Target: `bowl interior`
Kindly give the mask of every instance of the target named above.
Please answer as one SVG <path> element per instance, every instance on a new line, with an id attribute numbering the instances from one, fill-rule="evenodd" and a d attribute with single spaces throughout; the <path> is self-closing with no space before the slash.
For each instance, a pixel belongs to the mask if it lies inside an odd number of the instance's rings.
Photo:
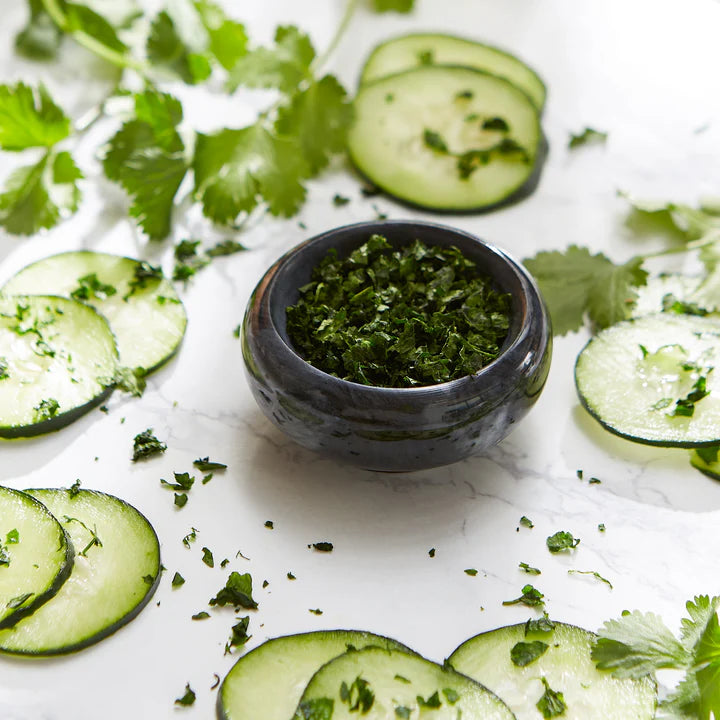
<path id="1" fill-rule="evenodd" d="M 511 294 L 511 323 L 500 354 L 508 349 L 517 339 L 526 323 L 528 281 L 518 266 L 500 250 L 467 233 L 443 226 L 424 223 L 387 221 L 356 224 L 333 230 L 306 241 L 289 252 L 279 263 L 269 289 L 270 310 L 272 321 L 278 333 L 288 347 L 298 354 L 288 336 L 286 326 L 286 308 L 296 303 L 299 297 L 299 288 L 310 282 L 313 269 L 317 266 L 331 248 L 335 248 L 341 258 L 347 257 L 351 252 L 369 239 L 372 234 L 382 234 L 394 248 L 404 247 L 417 239 L 428 245 L 455 246 L 467 257 L 475 262 L 479 273 L 489 275 L 498 289 Z"/>

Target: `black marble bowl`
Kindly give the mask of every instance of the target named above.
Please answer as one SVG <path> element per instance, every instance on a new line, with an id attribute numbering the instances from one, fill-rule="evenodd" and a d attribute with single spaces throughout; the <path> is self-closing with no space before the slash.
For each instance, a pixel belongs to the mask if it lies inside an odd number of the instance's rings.
<path id="1" fill-rule="evenodd" d="M 440 225 L 407 221 L 380 221 L 352 225 L 332 230 L 301 243 L 281 258 L 265 273 L 250 299 L 243 322 L 242 347 L 249 384 L 260 409 L 281 430 L 306 448 L 367 469 L 385 471 L 411 471 L 449 464 L 481 452 L 498 443 L 527 412 L 542 391 L 550 366 L 552 339 L 548 315 L 536 285 L 525 269 L 503 252 L 465 232 Z M 499 358 L 472 375 L 431 386 L 407 388 L 371 387 L 335 377 L 313 367 L 294 350 L 286 332 L 286 308 L 298 302 L 299 288 L 310 281 L 311 272 L 331 247 L 343 258 L 375 233 L 382 234 L 397 248 L 418 239 L 429 245 L 455 246 L 476 263 L 478 270 L 493 278 L 498 288 L 512 295 L 511 325 Z"/>

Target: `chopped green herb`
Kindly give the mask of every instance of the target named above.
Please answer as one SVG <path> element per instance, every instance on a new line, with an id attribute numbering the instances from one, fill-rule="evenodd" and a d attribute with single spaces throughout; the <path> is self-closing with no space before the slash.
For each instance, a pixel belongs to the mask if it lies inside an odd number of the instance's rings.
<path id="1" fill-rule="evenodd" d="M 537 568 L 531 566 L 524 562 L 520 562 L 518 567 L 528 574 L 539 575 L 541 574 L 541 570 Z"/>
<path id="2" fill-rule="evenodd" d="M 591 477 L 588 482 L 590 484 L 601 484 L 602 481 L 599 478 L 595 477 Z"/>
<path id="3" fill-rule="evenodd" d="M 207 456 L 206 457 L 197 459 L 192 463 L 196 468 L 202 472 L 221 470 L 226 469 L 228 465 L 221 463 L 212 461 L 211 462 Z"/>
<path id="4" fill-rule="evenodd" d="M 367 714 L 373 705 L 375 698 L 374 692 L 370 688 L 368 681 L 358 675 L 350 686 L 344 681 L 342 681 L 339 694 L 341 701 L 349 706 L 349 712 L 354 712 L 358 711 L 362 714 Z"/>
<path id="5" fill-rule="evenodd" d="M 28 592 L 12 598 L 7 602 L 5 607 L 8 609 L 15 609 L 21 606 L 34 595 L 34 593 Z M 0 564 L 2 564 L 1 560 Z"/>
<path id="6" fill-rule="evenodd" d="M 248 609 L 254 609 L 258 607 L 252 596 L 252 578 L 249 573 L 241 574 L 233 570 L 228 578 L 225 586 L 209 602 L 210 606 L 218 605 L 222 606 L 229 605 L 236 607 L 242 607 Z"/>
<path id="7" fill-rule="evenodd" d="M 473 91 L 469 90 L 464 90 L 456 93 L 455 98 L 462 100 L 468 100 L 473 99 L 474 95 Z"/>
<path id="8" fill-rule="evenodd" d="M 240 647 L 246 644 L 251 637 L 247 633 L 250 619 L 248 615 L 242 618 L 237 618 L 238 622 L 231 627 L 231 635 L 225 646 L 225 654 L 229 653 L 234 648 Z"/>
<path id="9" fill-rule="evenodd" d="M 82 301 L 86 301 L 94 299 L 104 300 L 117 293 L 116 287 L 101 282 L 95 273 L 91 273 L 78 279 L 78 287 L 70 292 L 70 296 L 74 299 Z"/>
<path id="10" fill-rule="evenodd" d="M 292 720 L 331 720 L 334 708 L 334 700 L 330 698 L 312 698 L 308 700 L 300 702 L 296 712 Z"/>
<path id="11" fill-rule="evenodd" d="M 6 357 L 0 355 L 0 381 L 4 380 L 9 378 L 10 376 L 8 372 L 9 365 Z"/>
<path id="12" fill-rule="evenodd" d="M 66 522 L 69 523 L 75 522 L 85 529 L 90 535 L 90 539 L 86 546 L 81 551 L 77 553 L 79 556 L 86 557 L 89 550 L 95 546 L 102 547 L 102 543 L 96 532 L 96 527 L 90 528 L 82 521 L 76 518 L 65 515 L 63 517 Z"/>
<path id="13" fill-rule="evenodd" d="M 201 481 L 202 485 L 206 484 L 211 481 L 214 475 L 215 474 L 211 472 L 206 475 L 204 475 Z"/>
<path id="14" fill-rule="evenodd" d="M 187 472 L 181 473 L 173 472 L 175 481 L 174 484 L 163 479 L 160 480 L 160 483 L 170 489 L 181 491 L 189 491 L 192 487 L 195 481 L 194 477 L 189 475 Z"/>
<path id="15" fill-rule="evenodd" d="M 185 579 L 179 572 L 175 572 L 172 579 L 171 584 L 172 588 L 179 587 L 185 583 Z"/>
<path id="16" fill-rule="evenodd" d="M 518 604 L 522 604 L 531 607 L 544 607 L 544 594 L 529 584 L 525 584 L 522 589 L 522 595 L 514 600 L 503 601 L 502 605 L 506 606 Z"/>
<path id="17" fill-rule="evenodd" d="M 318 551 L 323 552 L 331 552 L 333 549 L 333 543 L 325 541 L 313 543 L 311 547 Z"/>
<path id="18" fill-rule="evenodd" d="M 583 478 L 583 471 L 582 469 L 578 469 L 577 471 L 576 469 L 576 475 L 579 480 L 582 480 Z"/>
<path id="19" fill-rule="evenodd" d="M 567 708 L 562 692 L 557 692 L 551 689 L 546 679 L 543 676 L 541 679 L 545 688 L 544 693 L 536 704 L 536 706 L 546 720 L 563 714 Z"/>
<path id="20" fill-rule="evenodd" d="M 266 520 L 263 526 L 269 529 L 274 529 L 274 522 L 270 520 Z"/>
<path id="21" fill-rule="evenodd" d="M 80 479 L 76 479 L 76 480 L 71 486 L 68 490 L 68 494 L 70 498 L 74 498 L 79 494 L 80 490 L 81 483 Z"/>
<path id="22" fill-rule="evenodd" d="M 602 582 L 608 585 L 612 590 L 613 588 L 612 583 L 597 572 L 595 571 L 583 571 L 571 569 L 568 570 L 568 574 L 572 574 L 591 575 Z"/>
<path id="23" fill-rule="evenodd" d="M 268 587 L 269 583 L 267 580 L 263 580 L 262 587 L 263 589 L 267 587 Z"/>
<path id="24" fill-rule="evenodd" d="M 436 691 L 426 699 L 422 698 L 422 696 L 416 696 L 417 705 L 421 708 L 433 708 L 435 709 L 441 707 L 441 700 L 438 691 Z"/>
<path id="25" fill-rule="evenodd" d="M 434 558 L 436 553 L 436 552 L 435 548 L 431 548 L 428 552 L 429 557 Z"/>
<path id="26" fill-rule="evenodd" d="M 599 523 L 598 526 L 598 531 L 600 532 L 604 532 L 606 531 L 606 527 L 604 523 Z"/>
<path id="27" fill-rule="evenodd" d="M 142 577 L 143 581 L 147 584 L 152 586 L 155 581 L 156 577 L 151 574 L 147 574 Z"/>
<path id="28" fill-rule="evenodd" d="M 341 207 L 348 204 L 350 202 L 350 198 L 343 196 L 339 194 L 335 194 L 333 197 L 333 205 L 336 207 Z"/>
<path id="29" fill-rule="evenodd" d="M 533 522 L 527 517 L 523 515 L 520 519 L 519 524 L 520 522 L 520 525 L 527 528 L 532 529 L 534 526 Z"/>
<path id="30" fill-rule="evenodd" d="M 482 130 L 494 130 L 502 132 L 508 132 L 510 128 L 506 120 L 500 117 L 492 117 L 485 119 L 482 123 Z"/>
<path id="31" fill-rule="evenodd" d="M 677 416 L 692 417 L 694 413 L 695 403 L 698 402 L 708 395 L 710 391 L 707 388 L 707 377 L 704 375 L 700 375 L 692 386 L 692 390 L 688 393 L 686 397 L 678 399 L 673 410 L 670 414 L 672 416 Z M 712 370 L 712 368 L 708 368 L 708 372 Z"/>
<path id="32" fill-rule="evenodd" d="M 394 679 L 400 682 L 407 684 L 411 684 L 411 681 L 402 675 L 396 674 L 394 677 Z"/>
<path id="33" fill-rule="evenodd" d="M 425 146 L 442 154 L 449 154 L 449 149 L 447 144 L 440 134 L 435 131 L 429 129 L 425 129 L 423 135 L 423 139 Z"/>
<path id="34" fill-rule="evenodd" d="M 240 324 L 233 329 L 233 336 L 236 338 L 240 338 L 242 329 L 242 325 Z"/>
<path id="35" fill-rule="evenodd" d="M 296 578 L 296 577 L 292 572 L 288 571 L 287 574 L 287 579 L 290 580 L 295 580 Z"/>
<path id="36" fill-rule="evenodd" d="M 410 718 L 411 708 L 404 706 L 395 706 L 394 710 L 396 717 L 402 720 L 407 720 Z"/>
<path id="37" fill-rule="evenodd" d="M 577 134 L 571 133 L 568 143 L 568 148 L 573 149 L 589 143 L 604 143 L 607 139 L 608 134 L 605 132 L 598 131 L 587 126 L 581 133 Z"/>
<path id="38" fill-rule="evenodd" d="M 423 50 L 417 53 L 419 65 L 429 65 L 433 64 L 434 60 L 433 52 L 430 50 Z"/>
<path id="39" fill-rule="evenodd" d="M 135 436 L 133 444 L 133 453 L 132 458 L 133 462 L 164 453 L 167 448 L 166 444 L 160 441 L 154 435 L 151 427 Z"/>
<path id="40" fill-rule="evenodd" d="M 321 609 L 317 608 L 313 609 L 309 609 L 309 612 L 316 615 L 322 615 L 323 613 L 323 611 Z"/>
<path id="41" fill-rule="evenodd" d="M 312 282 L 302 288 L 299 303 L 287 309 L 288 332 L 294 345 L 307 361 L 325 372 L 363 384 L 387 387 L 405 387 L 430 385 L 473 374 L 497 357 L 509 327 L 510 296 L 495 290 L 490 280 L 477 274 L 474 264 L 457 249 L 425 245 L 418 241 L 396 251 L 383 236 L 374 235 L 342 261 L 334 251 L 329 252 L 312 273 Z"/>
<path id="42" fill-rule="evenodd" d="M 460 695 L 454 689 L 450 688 L 444 688 L 442 692 L 446 699 L 449 704 L 453 705 L 460 699 Z"/>
<path id="43" fill-rule="evenodd" d="M 539 640 L 527 642 L 522 641 L 517 643 L 511 648 L 510 655 L 512 663 L 519 667 L 524 667 L 538 659 L 543 654 L 547 651 L 549 645 Z"/>
<path id="44" fill-rule="evenodd" d="M 211 616 L 208 612 L 204 611 L 201 611 L 191 616 L 192 621 L 193 620 L 202 620 L 207 619 Z"/>
<path id="45" fill-rule="evenodd" d="M 184 507 L 187 503 L 188 499 L 188 495 L 185 493 L 174 493 L 174 504 L 179 508 Z"/>
<path id="46" fill-rule="evenodd" d="M 478 572 L 477 569 L 473 568 L 469 568 L 464 570 L 465 574 L 469 575 L 470 576 L 477 576 Z"/>
<path id="47" fill-rule="evenodd" d="M 209 548 L 203 546 L 202 551 L 203 555 L 202 560 L 207 566 L 213 568 L 214 566 L 214 560 L 213 555 Z"/>
<path id="48" fill-rule="evenodd" d="M 6 539 L 5 541 L 7 545 L 19 543 L 20 539 L 19 530 L 16 528 L 9 531 L 6 535 Z"/>
<path id="49" fill-rule="evenodd" d="M 184 695 L 182 697 L 175 699 L 175 704 L 183 706 L 190 706 L 194 704 L 196 698 L 196 694 L 190 687 L 189 683 L 186 683 Z"/>
<path id="50" fill-rule="evenodd" d="M 151 265 L 145 261 L 141 261 L 136 265 L 133 278 L 129 283 L 129 291 L 124 297 L 126 300 L 137 292 L 147 289 L 149 287 L 155 287 L 163 277 L 162 269 L 160 267 Z"/>
<path id="51" fill-rule="evenodd" d="M 191 532 L 184 536 L 182 541 L 184 546 L 189 549 L 191 543 L 196 541 L 197 534 L 198 530 L 192 526 Z"/>
<path id="52" fill-rule="evenodd" d="M 568 531 L 558 531 L 547 538 L 546 542 L 548 549 L 551 553 L 558 553 L 575 548 L 580 543 L 580 539 L 576 538 Z"/>
<path id="53" fill-rule="evenodd" d="M 230 239 L 226 239 L 207 249 L 207 255 L 211 257 L 219 257 L 226 256 L 247 250 L 245 246 L 238 242 Z"/>
<path id="54" fill-rule="evenodd" d="M 530 619 L 526 622 L 524 632 L 526 637 L 529 635 L 536 633 L 541 633 L 545 634 L 554 631 L 555 627 L 555 623 L 549 618 L 546 612 L 544 612 L 542 617 L 535 619 Z"/>
<path id="55" fill-rule="evenodd" d="M 33 408 L 35 411 L 35 420 L 38 422 L 46 421 L 54 417 L 58 414 L 60 405 L 55 398 L 42 399 L 39 404 Z"/>

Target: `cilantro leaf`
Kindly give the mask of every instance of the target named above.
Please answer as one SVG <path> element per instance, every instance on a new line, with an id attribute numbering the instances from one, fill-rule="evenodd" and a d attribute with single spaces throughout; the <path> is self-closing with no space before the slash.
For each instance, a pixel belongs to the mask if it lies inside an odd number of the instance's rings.
<path id="1" fill-rule="evenodd" d="M 262 199 L 267 203 L 271 214 L 289 216 L 295 213 L 305 198 L 305 190 L 300 181 L 306 176 L 308 169 L 296 143 L 291 140 L 277 136 L 258 123 L 238 130 L 224 129 L 212 135 L 198 134 L 194 159 L 195 193 L 202 203 L 204 214 L 216 223 L 232 223 L 240 213 L 252 211 Z"/>
<path id="2" fill-rule="evenodd" d="M 55 57 L 62 38 L 62 33 L 46 11 L 41 0 L 29 0 L 30 15 L 26 26 L 15 36 L 15 49 L 17 53 L 27 58 L 35 60 L 48 60 Z"/>
<path id="3" fill-rule="evenodd" d="M 148 429 L 136 435 L 133 442 L 133 448 L 132 461 L 136 462 L 141 459 L 164 453 L 167 449 L 167 445 L 154 436 L 152 428 Z"/>
<path id="4" fill-rule="evenodd" d="M 291 136 L 297 140 L 308 163 L 311 173 L 315 174 L 327 165 L 331 154 L 344 151 L 348 127 L 352 119 L 352 107 L 342 86 L 334 76 L 327 75 L 320 80 L 312 83 L 305 89 L 293 95 L 290 105 L 280 107 L 275 128 L 279 134 Z"/>
<path id="5" fill-rule="evenodd" d="M 278 26 L 275 35 L 275 45 L 272 49 L 261 47 L 250 51 L 240 59 L 230 73 L 229 86 L 233 90 L 241 85 L 254 88 L 274 88 L 289 94 L 296 90 L 302 81 L 310 78 L 310 65 L 315 57 L 315 51 L 309 37 L 294 26 Z"/>
<path id="6" fill-rule="evenodd" d="M 64 8 L 66 20 L 65 32 L 82 32 L 109 48 L 121 54 L 127 50 L 127 46 L 120 40 L 114 27 L 107 19 L 86 5 L 73 3 L 65 3 Z"/>
<path id="7" fill-rule="evenodd" d="M 519 667 L 524 667 L 533 662 L 546 652 L 549 646 L 548 644 L 538 640 L 527 642 L 522 641 L 517 643 L 511 648 L 510 655 L 512 663 Z"/>
<path id="8" fill-rule="evenodd" d="M 530 584 L 525 584 L 522 589 L 522 595 L 515 599 L 503 601 L 502 606 L 508 606 L 518 604 L 522 604 L 529 607 L 544 607 L 544 594 L 539 590 Z"/>
<path id="9" fill-rule="evenodd" d="M 45 147 L 49 148 L 70 135 L 70 121 L 59 106 L 55 104 L 45 88 L 41 85 L 35 90 L 21 82 L 14 85 L 0 85 L 0 148 L 10 151 L 18 151 L 33 147 Z"/>
<path id="10" fill-rule="evenodd" d="M 604 143 L 608 136 L 607 132 L 599 131 L 589 127 L 586 127 L 582 132 L 577 134 L 571 133 L 567 148 L 572 149 L 588 144 L 597 144 Z"/>
<path id="11" fill-rule="evenodd" d="M 549 551 L 552 553 L 556 553 L 575 548 L 580 543 L 580 539 L 576 538 L 568 531 L 558 531 L 546 539 L 546 543 Z"/>
<path id="12" fill-rule="evenodd" d="M 681 642 L 688 651 L 693 651 L 703 637 L 714 617 L 716 620 L 716 611 L 720 603 L 720 597 L 715 597 L 711 598 L 705 594 L 701 596 L 696 596 L 693 600 L 686 602 L 686 608 L 689 618 L 683 618 L 681 622 Z"/>
<path id="13" fill-rule="evenodd" d="M 606 621 L 598 633 L 599 636 L 591 652 L 591 656 L 599 669 L 611 669 L 615 678 L 638 678 L 660 668 L 670 668 L 685 667 L 690 659 L 690 655 L 683 645 L 678 642 L 659 616 L 652 613 L 633 612 L 624 613 L 620 619 Z"/>
<path id="14" fill-rule="evenodd" d="M 248 615 L 242 618 L 238 618 L 239 621 L 231 628 L 231 634 L 230 638 L 226 644 L 225 649 L 226 654 L 231 651 L 233 647 L 240 647 L 248 642 L 251 637 L 247 633 L 250 619 Z"/>
<path id="15" fill-rule="evenodd" d="M 715 661 L 700 669 L 695 673 L 699 694 L 697 706 L 699 720 L 711 720 L 711 718 L 716 718 L 720 709 L 720 661 Z"/>
<path id="16" fill-rule="evenodd" d="M 166 10 L 162 10 L 152 21 L 146 47 L 148 59 L 156 65 L 164 67 L 181 78 L 185 82 L 189 84 L 199 84 L 208 78 L 211 72 L 210 64 L 204 55 L 192 51 L 185 45 L 176 28 L 173 19 Z"/>
<path id="17" fill-rule="evenodd" d="M 169 232 L 174 198 L 188 168 L 184 153 L 184 145 L 176 129 L 182 118 L 182 107 L 179 100 L 170 95 L 147 89 L 144 93 L 135 96 L 135 119 L 126 122 L 110 141 L 108 150 L 103 160 L 104 171 L 108 178 L 121 184 L 132 199 L 130 213 L 151 239 L 164 238 Z"/>
<path id="18" fill-rule="evenodd" d="M 392 11 L 400 13 L 407 13 L 413 10 L 414 0 L 373 0 L 373 7 L 376 12 L 383 12 Z"/>
<path id="19" fill-rule="evenodd" d="M 228 578 L 225 586 L 209 602 L 210 605 L 232 605 L 236 607 L 243 607 L 249 609 L 254 609 L 259 606 L 252 596 L 252 576 L 248 573 L 241 574 L 233 570 Z"/>
<path id="20" fill-rule="evenodd" d="M 44 228 L 51 228 L 57 223 L 63 214 L 70 214 L 76 212 L 80 198 L 80 191 L 76 183 L 83 175 L 68 152 L 64 151 L 55 155 L 47 153 L 34 165 L 20 167 L 13 171 L 7 179 L 4 192 L 0 193 L 0 225 L 12 234 L 31 235 Z"/>
<path id="21" fill-rule="evenodd" d="M 185 691 L 182 697 L 176 699 L 175 704 L 183 706 L 190 706 L 194 704 L 196 697 L 195 693 L 190 686 L 188 682 L 185 687 Z"/>
<path id="22" fill-rule="evenodd" d="M 535 278 L 546 301 L 552 318 L 554 332 L 559 335 L 579 329 L 583 324 L 585 312 L 589 312 L 592 320 L 599 327 L 604 327 L 626 317 L 635 296 L 634 287 L 646 284 L 647 273 L 640 267 L 642 260 L 634 257 L 623 265 L 614 265 L 602 252 L 592 256 L 587 249 L 572 245 L 565 252 L 553 251 L 543 251 L 524 262 Z"/>
<path id="23" fill-rule="evenodd" d="M 241 57 L 245 55 L 248 37 L 243 25 L 228 18 L 220 6 L 209 0 L 195 0 L 194 6 L 208 34 L 208 51 L 222 67 L 229 71 L 233 68 Z"/>
<path id="24" fill-rule="evenodd" d="M 536 704 L 536 706 L 546 720 L 563 714 L 567 708 L 562 692 L 552 690 L 544 676 L 541 679 L 545 688 L 545 692 Z"/>

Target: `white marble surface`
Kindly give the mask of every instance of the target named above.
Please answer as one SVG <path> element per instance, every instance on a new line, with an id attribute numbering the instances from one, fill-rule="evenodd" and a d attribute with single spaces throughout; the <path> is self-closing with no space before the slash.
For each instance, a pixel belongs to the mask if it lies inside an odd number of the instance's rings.
<path id="1" fill-rule="evenodd" d="M 361 199 L 358 182 L 341 162 L 310 186 L 308 202 L 298 218 L 286 222 L 263 218 L 238 237 L 251 251 L 213 262 L 182 291 L 190 320 L 180 355 L 151 378 L 143 399 L 114 394 L 107 414 L 95 411 L 58 433 L 28 441 L 0 442 L 0 483 L 16 488 L 69 485 L 78 477 L 84 486 L 117 494 L 143 510 L 157 530 L 167 571 L 153 602 L 132 623 L 98 645 L 69 657 L 36 661 L 0 657 L 0 716 L 5 720 L 123 720 L 127 718 L 214 718 L 214 674 L 224 676 L 236 658 L 222 655 L 235 615 L 221 608 L 203 623 L 189 620 L 224 583 L 230 569 L 252 573 L 259 609 L 251 614 L 249 648 L 275 635 L 321 628 L 360 628 L 391 635 L 438 661 L 474 633 L 527 618 L 528 608 L 501 606 L 529 580 L 545 593 L 551 616 L 594 629 L 626 607 L 657 611 L 676 629 L 687 599 L 698 593 L 719 593 L 717 548 L 720 543 L 720 485 L 690 468 L 686 453 L 634 445 L 603 432 L 579 407 L 571 377 L 574 358 L 588 337 L 583 333 L 557 340 L 549 382 L 538 404 L 507 440 L 485 456 L 425 473 L 386 475 L 350 469 L 311 454 L 285 439 L 256 409 L 244 379 L 239 341 L 233 335 L 253 286 L 275 258 L 305 237 L 333 226 L 374 217 L 373 204 L 393 218 L 438 218 L 402 207 L 385 198 Z M 506 47 L 533 64 L 550 88 L 543 124 L 552 148 L 538 191 L 523 203 L 486 216 L 445 216 L 444 221 L 482 236 L 520 258 L 577 242 L 620 260 L 660 244 L 654 237 L 637 238 L 625 225 L 627 206 L 615 193 L 620 188 L 645 197 L 689 201 L 720 190 L 720 44 L 720 4 L 714 0 L 442 0 L 419 0 L 413 16 L 377 16 L 361 9 L 330 66 L 351 89 L 371 46 L 391 34 L 424 28 L 456 32 Z M 95 149 L 114 129 L 103 124 L 84 139 L 78 153 L 89 178 L 79 215 L 41 237 L 20 239 L 0 234 L 0 282 L 29 261 L 66 249 L 91 248 L 171 262 L 169 244 L 149 247 L 125 218 L 124 195 L 96 176 Z M 20 0 L 5 0 L 0 28 L 0 80 L 42 78 L 74 115 L 83 111 L 105 90 L 87 56 L 77 50 L 56 68 L 27 63 L 13 56 L 11 38 L 25 15 Z M 275 22 L 298 22 L 322 48 L 341 15 L 341 0 L 266 0 L 258 3 L 226 3 L 260 41 L 269 38 Z M 256 98 L 241 92 L 229 101 L 204 90 L 183 90 L 189 127 L 239 126 L 251 119 Z M 207 455 L 229 465 L 207 485 L 194 487 L 186 507 L 178 511 L 158 479 L 191 469 L 194 458 Z M 150 426 L 169 447 L 163 458 L 131 464 L 132 437 Z M 589 125 L 609 132 L 608 144 L 567 152 L 568 133 Z M 562 528 L 582 539 L 572 556 L 550 556 L 544 538 Z M 198 212 L 180 209 L 175 239 L 209 233 Z M 194 708 L 173 707 L 188 681 L 198 694 Z M 567 575 L 570 568 L 598 571 L 613 582 L 613 590 L 589 576 Z M 322 539 L 335 543 L 331 555 L 309 551 L 306 545 Z M 200 560 L 203 545 L 213 550 L 217 566 L 210 570 Z M 543 569 L 536 579 L 520 572 L 520 560 Z M 336 209 L 330 200 L 337 191 L 352 198 L 350 205 Z M 180 541 L 194 525 L 198 541 L 189 551 Z M 175 570 L 187 579 L 180 589 L 169 587 Z M 14 158 L 3 152 L 0 175 L 6 175 Z M 536 524 L 532 530 L 517 526 L 523 514 Z"/>

